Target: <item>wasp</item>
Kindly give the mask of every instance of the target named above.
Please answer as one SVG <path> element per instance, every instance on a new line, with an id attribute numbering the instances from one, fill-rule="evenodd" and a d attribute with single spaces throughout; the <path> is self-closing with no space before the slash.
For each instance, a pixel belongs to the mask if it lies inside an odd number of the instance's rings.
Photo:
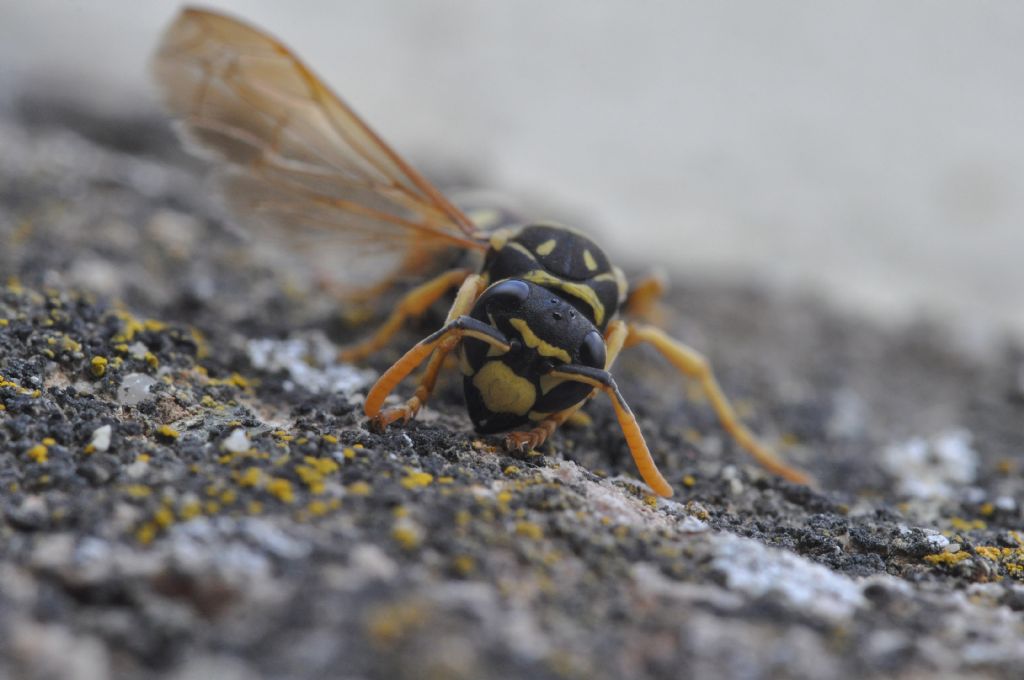
<path id="1" fill-rule="evenodd" d="M 481 227 L 406 162 L 282 43 L 242 21 L 204 9 L 186 8 L 166 30 L 152 66 L 166 103 L 188 143 L 219 160 L 227 202 L 239 213 L 289 233 L 316 253 L 333 252 L 327 246 L 342 243 L 345 255 L 332 266 L 361 283 L 360 296 L 374 301 L 402 277 L 420 278 L 421 283 L 405 293 L 376 333 L 341 353 L 344 360 L 361 360 L 385 346 L 406 322 L 455 292 L 444 326 L 416 344 L 382 374 L 365 398 L 364 411 L 377 429 L 412 419 L 428 400 L 449 355 L 458 359 L 469 416 L 479 433 L 503 433 L 508 450 L 533 450 L 599 392 L 608 396 L 641 478 L 660 496 L 672 496 L 672 488 L 658 470 L 635 418 L 610 370 L 622 349 L 645 343 L 651 345 L 683 376 L 699 382 L 725 430 L 766 469 L 796 483 L 808 483 L 809 477 L 781 461 L 747 429 L 723 393 L 706 358 L 655 326 L 629 320 L 629 312 L 643 306 L 658 290 L 651 280 L 631 291 L 624 274 L 592 239 L 576 230 L 554 224 L 534 223 L 488 230 Z M 426 363 L 413 395 L 399 405 L 385 408 L 386 399 L 405 378 Z M 479 267 L 460 266 L 437 271 L 452 250 L 483 257 Z"/>

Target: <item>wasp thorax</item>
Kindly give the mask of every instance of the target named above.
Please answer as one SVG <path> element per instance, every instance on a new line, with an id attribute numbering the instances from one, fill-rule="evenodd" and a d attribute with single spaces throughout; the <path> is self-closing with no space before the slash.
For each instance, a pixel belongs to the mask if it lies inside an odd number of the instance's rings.
<path id="1" fill-rule="evenodd" d="M 604 369 L 606 352 L 603 337 L 593 323 L 562 297 L 538 285 L 518 279 L 508 279 L 494 284 L 483 293 L 469 315 L 496 328 L 508 338 L 511 349 L 505 352 L 468 337 L 463 344 L 463 366 L 465 390 L 471 417 L 479 430 L 489 432 L 505 430 L 545 416 L 579 402 L 589 393 L 590 388 L 577 382 L 565 381 L 550 375 L 557 367 L 570 363 Z"/>

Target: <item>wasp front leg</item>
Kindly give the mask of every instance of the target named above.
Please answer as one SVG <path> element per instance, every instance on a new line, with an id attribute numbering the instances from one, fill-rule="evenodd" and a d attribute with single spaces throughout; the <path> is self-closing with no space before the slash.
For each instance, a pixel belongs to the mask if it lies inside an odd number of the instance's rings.
<path id="1" fill-rule="evenodd" d="M 366 415 L 371 418 L 375 427 L 379 430 L 396 421 L 405 422 L 414 417 L 429 397 L 435 387 L 438 375 L 448 354 L 457 347 L 462 337 L 468 335 L 508 351 L 508 339 L 492 327 L 465 316 L 472 308 L 475 301 L 486 286 L 484 279 L 478 275 L 470 275 L 462 283 L 450 310 L 444 327 L 416 345 L 386 371 L 368 393 L 364 408 Z M 429 357 L 429 361 L 415 392 L 403 405 L 381 411 L 384 400 L 398 384 Z"/>
<path id="2" fill-rule="evenodd" d="M 731 404 L 721 389 L 707 359 L 695 350 L 672 338 L 656 327 L 629 323 L 625 346 L 629 347 L 645 342 L 651 345 L 677 369 L 685 376 L 697 380 L 724 428 L 742 448 L 746 450 L 759 464 L 772 473 L 798 484 L 811 484 L 813 480 L 809 475 L 787 464 L 757 439 L 755 435 L 742 423 Z"/>
<path id="3" fill-rule="evenodd" d="M 582 383 L 604 392 L 610 397 L 619 424 L 638 470 L 644 481 L 660 496 L 671 497 L 674 492 L 657 468 L 635 417 L 608 371 L 577 365 L 562 365 L 548 374 L 554 378 Z M 517 446 L 521 450 L 527 447 L 533 448 L 543 442 L 558 426 L 579 409 L 585 401 L 552 415 L 540 422 L 537 427 L 530 431 L 510 433 L 506 438 L 506 446 Z"/>

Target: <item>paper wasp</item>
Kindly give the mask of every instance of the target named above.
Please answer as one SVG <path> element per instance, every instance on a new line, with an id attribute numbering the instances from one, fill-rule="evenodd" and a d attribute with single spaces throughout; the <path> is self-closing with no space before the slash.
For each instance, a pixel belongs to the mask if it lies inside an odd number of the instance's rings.
<path id="1" fill-rule="evenodd" d="M 478 432 L 507 432 L 504 442 L 510 449 L 527 450 L 538 446 L 599 391 L 608 395 L 641 476 L 658 495 L 670 496 L 673 490 L 656 467 L 635 418 L 609 371 L 622 348 L 648 342 L 685 376 L 698 380 L 726 431 L 765 468 L 792 481 L 806 484 L 808 477 L 777 459 L 740 421 L 719 386 L 705 358 L 657 328 L 618 317 L 652 290 L 630 293 L 625 277 L 590 238 L 572 229 L 550 224 L 534 224 L 488 232 L 478 226 L 398 155 L 279 41 L 244 23 L 218 13 L 192 8 L 183 11 L 165 33 L 154 62 L 154 71 L 168 107 L 180 120 L 186 139 L 220 160 L 227 199 L 237 211 L 306 238 L 315 245 L 343 241 L 347 250 L 344 265 L 375 296 L 388 288 L 399 275 L 428 279 L 406 294 L 374 336 L 342 353 L 349 360 L 361 359 L 384 346 L 409 318 L 420 315 L 452 291 L 457 291 L 443 327 L 415 345 L 382 375 L 366 396 L 365 413 L 378 428 L 414 417 L 431 394 L 447 356 L 455 352 L 463 375 L 467 409 Z M 385 398 L 423 362 L 427 364 L 413 396 L 400 406 L 384 409 Z M 436 263 L 454 248 L 484 256 L 477 271 L 463 266 L 437 274 Z"/>

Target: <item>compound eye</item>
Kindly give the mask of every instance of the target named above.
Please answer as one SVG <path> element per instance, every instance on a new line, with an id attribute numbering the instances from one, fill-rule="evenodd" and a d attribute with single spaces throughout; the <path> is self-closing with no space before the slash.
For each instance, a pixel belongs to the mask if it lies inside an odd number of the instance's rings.
<path id="1" fill-rule="evenodd" d="M 514 279 L 509 279 L 495 284 L 485 293 L 488 305 L 495 303 L 508 306 L 518 305 L 524 302 L 530 296 L 530 285 L 523 281 Z"/>
<path id="2" fill-rule="evenodd" d="M 586 335 L 581 344 L 579 352 L 580 354 L 580 361 L 587 366 L 601 369 L 605 369 L 606 353 L 606 347 L 602 336 L 600 332 L 596 330 L 592 330 Z"/>

